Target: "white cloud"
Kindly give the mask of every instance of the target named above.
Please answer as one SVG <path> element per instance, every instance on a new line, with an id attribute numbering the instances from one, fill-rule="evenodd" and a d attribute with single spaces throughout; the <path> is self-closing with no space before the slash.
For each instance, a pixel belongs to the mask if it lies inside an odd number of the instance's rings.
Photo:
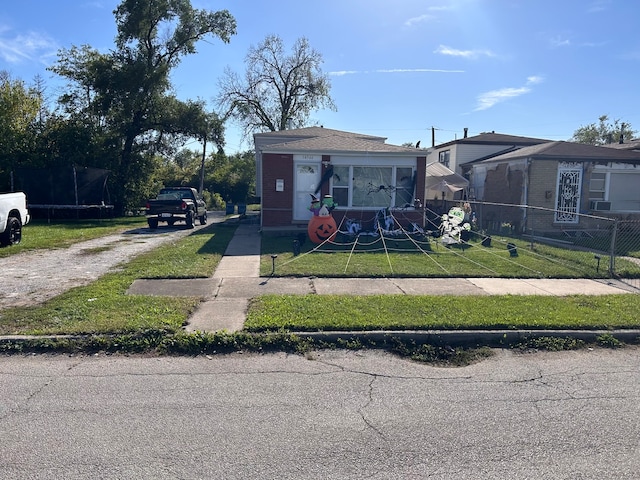
<path id="1" fill-rule="evenodd" d="M 422 23 L 429 22 L 438 18 L 437 16 L 430 13 L 426 13 L 408 19 L 405 23 L 405 26 L 411 27 L 418 24 Z M 441 12 L 453 9 L 451 6 L 446 6 L 431 6 L 427 8 L 427 11 L 432 12 Z"/>
<path id="2" fill-rule="evenodd" d="M 464 70 L 452 70 L 438 69 L 416 68 L 411 69 L 380 69 L 368 71 L 348 70 L 336 71 L 328 72 L 328 75 L 335 76 L 340 76 L 358 74 L 368 74 L 381 73 L 385 74 L 390 73 L 464 73 Z"/>
<path id="3" fill-rule="evenodd" d="M 473 111 L 479 111 L 488 109 L 499 103 L 528 93 L 532 91 L 531 86 L 543 82 L 544 78 L 541 76 L 532 76 L 528 77 L 524 86 L 516 88 L 511 87 L 494 90 L 480 94 L 477 99 L 477 106 Z"/>
<path id="4" fill-rule="evenodd" d="M 342 76 L 354 74 L 362 73 L 362 72 L 351 70 L 344 70 L 340 71 L 337 71 L 329 72 L 328 75 L 335 76 Z"/>
<path id="5" fill-rule="evenodd" d="M 4 35 L 0 36 L 0 57 L 9 63 L 19 63 L 25 61 L 39 61 L 43 62 L 48 57 L 53 55 L 58 49 L 57 45 L 52 39 L 45 35 L 35 32 L 28 32 L 28 33 L 10 37 Z M 0 31 L 3 35 L 10 30 L 2 28 Z"/>
<path id="6" fill-rule="evenodd" d="M 608 10 L 611 5 L 611 0 L 595 0 L 588 6 L 587 11 L 589 13 L 598 13 L 605 10 Z"/>
<path id="7" fill-rule="evenodd" d="M 557 48 L 561 47 L 570 46 L 571 45 L 571 41 L 569 39 L 558 36 L 549 39 L 549 43 L 550 43 L 552 47 Z"/>
<path id="8" fill-rule="evenodd" d="M 409 27 L 413 26 L 417 24 L 426 22 L 431 20 L 435 18 L 434 16 L 428 14 L 424 14 L 416 17 L 413 17 L 405 21 L 405 25 Z"/>
<path id="9" fill-rule="evenodd" d="M 438 48 L 433 52 L 435 53 L 449 56 L 453 56 L 474 59 L 483 56 L 490 57 L 494 57 L 497 55 L 489 50 L 485 49 L 463 50 L 455 49 L 451 47 L 443 45 L 439 45 Z"/>

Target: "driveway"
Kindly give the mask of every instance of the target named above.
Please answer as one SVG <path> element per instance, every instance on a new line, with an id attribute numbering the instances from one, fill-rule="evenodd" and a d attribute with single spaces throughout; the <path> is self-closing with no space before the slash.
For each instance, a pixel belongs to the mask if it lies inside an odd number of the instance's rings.
<path id="1" fill-rule="evenodd" d="M 74 287 L 86 285 L 97 279 L 138 255 L 165 243 L 188 235 L 206 226 L 196 225 L 195 229 L 188 229 L 180 224 L 172 227 L 162 226 L 157 229 L 140 228 L 75 244 L 66 248 L 47 250 L 36 250 L 0 258 L 0 270 L 2 277 L 0 284 L 0 309 L 9 307 L 26 306 L 44 302 Z M 208 219 L 214 223 L 224 218 L 221 213 L 215 212 Z"/>

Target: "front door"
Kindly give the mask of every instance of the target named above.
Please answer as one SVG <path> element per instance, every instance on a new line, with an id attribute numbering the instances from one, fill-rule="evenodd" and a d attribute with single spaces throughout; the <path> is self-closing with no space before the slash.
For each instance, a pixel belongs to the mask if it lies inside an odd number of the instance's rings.
<path id="1" fill-rule="evenodd" d="M 316 189 L 319 185 L 321 178 L 321 173 L 320 162 L 316 163 L 301 163 L 295 163 L 295 190 L 293 212 L 293 219 L 298 221 L 309 220 L 312 214 L 309 208 L 311 204 L 311 195 L 314 195 Z"/>

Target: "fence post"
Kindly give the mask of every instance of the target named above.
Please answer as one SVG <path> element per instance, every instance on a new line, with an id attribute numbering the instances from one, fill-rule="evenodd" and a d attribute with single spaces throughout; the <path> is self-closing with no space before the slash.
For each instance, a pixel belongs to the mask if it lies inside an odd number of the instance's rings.
<path id="1" fill-rule="evenodd" d="M 615 254 L 616 240 L 619 220 L 615 218 L 613 226 L 610 249 L 609 274 L 614 276 L 615 270 Z"/>

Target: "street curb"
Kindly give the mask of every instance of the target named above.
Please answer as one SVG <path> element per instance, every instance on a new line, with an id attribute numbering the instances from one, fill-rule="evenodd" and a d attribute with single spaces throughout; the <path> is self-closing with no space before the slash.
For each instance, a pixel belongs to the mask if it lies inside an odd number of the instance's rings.
<path id="1" fill-rule="evenodd" d="M 330 344 L 359 341 L 365 348 L 367 344 L 386 343 L 393 340 L 409 343 L 456 347 L 486 347 L 503 348 L 519 344 L 531 339 L 548 337 L 581 340 L 587 343 L 596 343 L 598 338 L 606 335 L 628 344 L 640 344 L 640 328 L 630 330 L 457 330 L 428 330 L 424 331 L 412 330 L 395 331 L 391 330 L 377 331 L 337 331 L 311 332 L 297 331 L 258 333 L 242 331 L 234 332 L 218 331 L 215 335 L 228 335 L 241 334 L 258 337 L 277 333 Z M 0 336 L 0 346 L 5 345 L 27 344 L 34 342 L 52 340 L 85 341 L 91 339 L 105 339 L 118 337 L 110 334 L 98 335 L 8 335 Z M 191 331 L 181 333 L 198 335 L 212 332 Z M 52 353 L 57 350 L 52 348 Z"/>
<path id="2" fill-rule="evenodd" d="M 622 342 L 629 343 L 638 343 L 640 339 L 640 330 L 635 329 L 631 330 L 462 330 L 394 331 L 342 332 L 338 331 L 326 332 L 289 332 L 302 338 L 309 338 L 315 341 L 324 341 L 328 343 L 336 343 L 340 341 L 356 341 L 383 342 L 392 339 L 419 344 L 429 344 L 443 346 L 476 346 L 503 347 L 520 343 L 530 339 L 548 337 L 577 339 L 590 343 L 596 342 L 598 338 L 604 335 L 608 335 Z"/>

